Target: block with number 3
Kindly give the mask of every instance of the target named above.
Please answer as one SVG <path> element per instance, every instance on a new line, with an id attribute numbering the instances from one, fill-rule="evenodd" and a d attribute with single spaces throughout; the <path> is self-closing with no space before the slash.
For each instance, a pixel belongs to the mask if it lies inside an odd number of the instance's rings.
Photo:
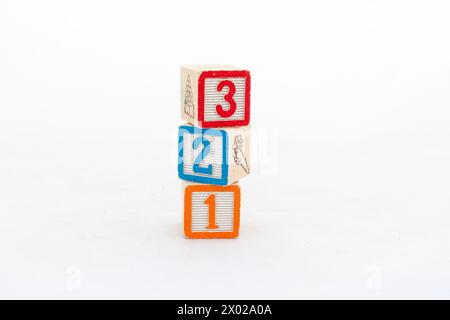
<path id="1" fill-rule="evenodd" d="M 245 126 L 249 125 L 250 117 L 250 72 L 228 65 L 191 65 L 181 67 L 181 114 L 183 119 L 190 123 L 203 128 Z"/>
<path id="2" fill-rule="evenodd" d="M 239 235 L 240 215 L 240 188 L 238 184 L 234 184 L 229 186 L 222 186 L 184 183 L 184 231 L 187 238 L 235 238 Z"/>
<path id="3" fill-rule="evenodd" d="M 189 125 L 184 125 L 179 127 L 178 169 L 179 177 L 184 180 L 195 182 L 219 185 L 229 185 L 248 175 L 250 171 L 250 136 L 249 127 L 213 129 L 200 128 Z"/>

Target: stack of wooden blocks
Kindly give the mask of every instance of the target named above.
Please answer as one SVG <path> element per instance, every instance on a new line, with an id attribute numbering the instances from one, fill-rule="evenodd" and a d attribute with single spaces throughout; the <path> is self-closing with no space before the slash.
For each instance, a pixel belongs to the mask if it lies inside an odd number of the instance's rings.
<path id="1" fill-rule="evenodd" d="M 180 178 L 185 181 L 183 185 L 184 219 L 184 231 L 187 238 L 235 238 L 239 235 L 241 191 L 238 181 L 250 173 L 250 72 L 228 65 L 191 65 L 181 67 L 181 115 L 188 123 L 179 127 L 178 142 L 178 173 Z"/>

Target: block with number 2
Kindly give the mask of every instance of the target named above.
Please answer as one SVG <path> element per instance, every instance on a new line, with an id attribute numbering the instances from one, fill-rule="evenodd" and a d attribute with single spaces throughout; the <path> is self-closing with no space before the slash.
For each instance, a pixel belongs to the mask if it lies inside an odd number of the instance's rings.
<path id="1" fill-rule="evenodd" d="M 183 187 L 184 203 L 184 231 L 187 238 L 235 238 L 239 235 L 240 215 L 240 188 L 238 184 L 234 184 L 229 186 L 222 186 L 185 183 Z"/>
<path id="2" fill-rule="evenodd" d="M 250 136 L 249 127 L 213 129 L 200 128 L 189 125 L 184 125 L 179 127 L 178 169 L 179 177 L 184 180 L 195 182 L 219 185 L 229 185 L 250 174 Z"/>
<path id="3" fill-rule="evenodd" d="M 183 119 L 190 123 L 203 128 L 245 126 L 249 125 L 250 117 L 250 72 L 228 65 L 191 65 L 181 67 L 181 114 Z"/>

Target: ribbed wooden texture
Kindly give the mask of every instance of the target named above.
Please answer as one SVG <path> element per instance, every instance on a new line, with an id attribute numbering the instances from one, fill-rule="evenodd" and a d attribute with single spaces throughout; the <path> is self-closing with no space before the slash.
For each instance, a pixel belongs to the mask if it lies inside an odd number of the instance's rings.
<path id="1" fill-rule="evenodd" d="M 184 144 L 183 146 L 184 168 L 184 173 L 199 176 L 211 177 L 220 179 L 222 175 L 223 149 L 223 138 L 218 136 L 204 135 L 204 139 L 207 139 L 210 143 L 210 152 L 206 156 L 200 163 L 200 167 L 206 167 L 210 164 L 212 164 L 212 175 L 210 175 L 194 172 L 193 169 L 194 163 L 197 157 L 202 151 L 205 146 L 201 145 L 197 149 L 193 150 L 193 142 L 196 138 L 201 136 L 201 134 L 193 134 L 185 132 L 183 136 L 183 140 Z"/>
<path id="2" fill-rule="evenodd" d="M 234 220 L 233 216 L 234 210 L 234 192 L 193 192 L 192 197 L 192 232 L 232 232 Z M 214 193 L 216 202 L 216 221 L 217 229 L 207 229 L 209 214 L 209 206 L 203 202 L 213 193 Z"/>
<path id="3" fill-rule="evenodd" d="M 204 120 L 207 121 L 234 120 L 243 120 L 245 116 L 244 114 L 245 96 L 245 78 L 205 78 L 205 89 L 204 112 Z M 236 91 L 233 98 L 237 105 L 235 113 L 231 116 L 227 118 L 223 118 L 217 113 L 216 108 L 217 104 L 221 104 L 224 110 L 228 110 L 230 104 L 224 100 L 224 95 L 228 94 L 228 89 L 226 86 L 221 92 L 217 91 L 217 85 L 223 80 L 229 80 L 233 82 L 236 88 Z"/>

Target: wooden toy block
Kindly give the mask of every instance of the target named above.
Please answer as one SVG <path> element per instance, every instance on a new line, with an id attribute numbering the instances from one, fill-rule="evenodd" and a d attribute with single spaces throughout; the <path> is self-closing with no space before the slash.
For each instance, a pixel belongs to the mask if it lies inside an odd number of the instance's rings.
<path id="1" fill-rule="evenodd" d="M 229 186 L 223 186 L 199 184 L 184 183 L 184 189 L 183 193 L 184 199 L 184 231 L 187 238 L 197 239 L 202 238 L 235 238 L 239 235 L 240 215 L 240 188 L 238 184 L 234 184 Z"/>
<path id="2" fill-rule="evenodd" d="M 218 185 L 229 185 L 250 174 L 250 127 L 244 127 L 213 129 L 200 128 L 189 125 L 184 125 L 179 127 L 179 147 L 178 172 L 181 179 L 194 182 L 204 183 Z"/>
<path id="3" fill-rule="evenodd" d="M 183 119 L 190 123 L 203 128 L 245 126 L 250 123 L 250 72 L 228 65 L 190 65 L 181 67 L 181 114 Z"/>

